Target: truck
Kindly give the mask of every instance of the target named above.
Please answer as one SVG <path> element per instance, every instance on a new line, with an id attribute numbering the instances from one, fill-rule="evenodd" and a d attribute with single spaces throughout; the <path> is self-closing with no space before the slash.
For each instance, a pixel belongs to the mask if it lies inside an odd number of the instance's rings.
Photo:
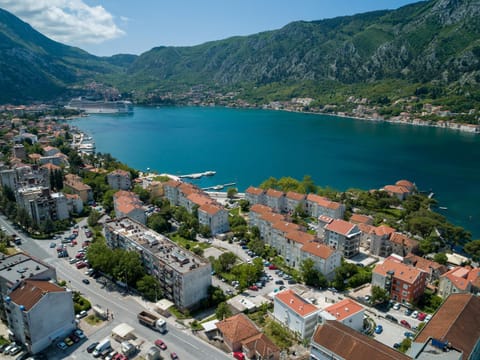
<path id="1" fill-rule="evenodd" d="M 167 332 L 166 325 L 166 321 L 158 316 L 157 316 L 146 311 L 141 311 L 137 316 L 138 321 L 143 325 L 149 327 L 154 330 L 156 330 L 163 334 Z"/>

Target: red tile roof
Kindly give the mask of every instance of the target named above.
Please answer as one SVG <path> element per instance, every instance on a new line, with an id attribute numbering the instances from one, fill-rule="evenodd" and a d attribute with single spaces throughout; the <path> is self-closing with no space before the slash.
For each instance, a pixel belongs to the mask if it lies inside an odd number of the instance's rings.
<path id="1" fill-rule="evenodd" d="M 293 200 L 300 201 L 305 199 L 307 195 L 299 193 L 291 191 L 290 191 L 286 193 L 286 197 Z"/>
<path id="2" fill-rule="evenodd" d="M 328 216 L 324 215 L 320 215 L 318 218 L 319 221 L 325 223 L 330 223 L 335 219 Z"/>
<path id="3" fill-rule="evenodd" d="M 284 194 L 282 191 L 281 191 L 273 189 L 269 189 L 266 191 L 266 195 L 270 197 L 279 198 L 285 195 Z"/>
<path id="4" fill-rule="evenodd" d="M 256 188 L 256 187 L 251 186 L 246 190 L 246 194 L 247 193 L 254 195 L 259 195 L 263 194 L 264 190 L 260 188 Z"/>
<path id="5" fill-rule="evenodd" d="M 272 228 L 273 228 L 281 232 L 287 233 L 288 232 L 294 230 L 299 230 L 300 228 L 300 226 L 296 224 L 281 220 L 283 221 L 278 221 L 272 224 Z"/>
<path id="6" fill-rule="evenodd" d="M 52 292 L 64 292 L 65 289 L 55 284 L 48 281 L 32 280 L 25 280 L 23 284 L 18 287 L 9 295 L 11 299 L 15 304 L 19 305 L 23 305 L 27 311 L 31 309 L 46 294 Z"/>
<path id="7" fill-rule="evenodd" d="M 407 194 L 410 192 L 407 188 L 403 186 L 391 185 L 385 185 L 383 189 L 388 192 L 396 194 Z"/>
<path id="8" fill-rule="evenodd" d="M 215 215 L 216 214 L 222 210 L 222 207 L 218 205 L 210 204 L 205 204 L 201 206 L 200 206 L 199 210 L 203 211 L 211 215 Z"/>
<path id="9" fill-rule="evenodd" d="M 461 290 L 467 290 L 469 284 L 473 281 L 477 281 L 480 275 L 480 268 L 462 267 L 458 266 L 450 270 L 442 275 L 441 277 L 445 277 L 449 279 L 452 284 L 457 288 Z"/>
<path id="10" fill-rule="evenodd" d="M 378 236 L 382 236 L 389 235 L 395 232 L 397 230 L 393 228 L 386 225 L 381 225 L 377 227 L 374 227 L 373 229 L 374 233 Z"/>
<path id="11" fill-rule="evenodd" d="M 419 333 L 415 339 L 416 343 L 424 343 L 430 338 L 438 339 L 443 342 L 450 342 L 454 348 L 463 351 L 463 359 L 468 359 L 477 342 L 480 337 L 480 327 L 478 323 L 480 318 L 480 298 L 471 294 L 451 294 L 436 312 L 432 318 Z"/>
<path id="12" fill-rule="evenodd" d="M 214 203 L 214 200 L 212 199 L 207 195 L 203 193 L 198 193 L 194 192 L 186 196 L 188 200 L 189 200 L 195 204 L 201 206 Z"/>
<path id="13" fill-rule="evenodd" d="M 396 182 L 395 185 L 400 186 L 402 186 L 408 189 L 412 189 L 416 186 L 413 183 L 407 180 L 400 180 Z"/>
<path id="14" fill-rule="evenodd" d="M 229 343 L 240 342 L 253 336 L 257 335 L 260 331 L 256 327 L 253 322 L 249 320 L 247 316 L 243 314 L 237 314 L 237 315 L 230 317 L 215 324 L 222 334 L 224 338 L 228 339 Z"/>
<path id="15" fill-rule="evenodd" d="M 296 242 L 301 244 L 305 244 L 309 242 L 314 241 L 316 237 L 315 236 L 303 231 L 295 230 L 293 230 L 289 232 L 284 236 L 288 239 Z"/>
<path id="16" fill-rule="evenodd" d="M 325 229 L 342 235 L 344 236 L 348 236 L 352 234 L 352 232 L 356 232 L 360 230 L 358 228 L 355 224 L 339 219 L 334 219 L 333 221 L 325 226 Z"/>
<path id="17" fill-rule="evenodd" d="M 311 304 L 307 302 L 298 295 L 293 291 L 289 289 L 276 293 L 275 298 L 277 299 L 293 311 L 302 317 L 305 317 L 319 310 L 318 308 Z"/>
<path id="18" fill-rule="evenodd" d="M 372 225 L 373 223 L 373 219 L 369 216 L 361 214 L 352 214 L 349 221 L 353 223 L 360 224 L 365 224 Z"/>
<path id="19" fill-rule="evenodd" d="M 336 320 L 341 321 L 347 318 L 364 310 L 364 307 L 354 301 L 350 299 L 345 299 L 341 301 L 328 307 L 324 308 L 324 311 L 326 311 L 336 318 Z"/>
<path id="20" fill-rule="evenodd" d="M 413 284 L 417 281 L 421 275 L 422 271 L 414 268 L 414 267 L 395 261 L 387 259 L 381 264 L 376 265 L 373 271 L 375 273 L 385 276 L 387 275 L 387 272 L 392 271 L 394 272 L 394 277 L 408 283 Z"/>
<path id="21" fill-rule="evenodd" d="M 276 213 L 262 213 L 260 217 L 261 219 L 268 222 L 272 224 L 276 222 L 281 220 L 285 220 L 285 218 L 283 215 Z"/>
<path id="22" fill-rule="evenodd" d="M 391 242 L 399 245 L 411 247 L 413 248 L 418 246 L 419 244 L 420 243 L 416 240 L 412 239 L 405 235 L 397 232 L 395 232 L 390 235 L 390 240 Z"/>
<path id="23" fill-rule="evenodd" d="M 164 185 L 164 186 L 168 186 L 176 188 L 180 186 L 182 183 L 182 182 L 174 180 L 171 180 L 167 181 Z"/>
<path id="24" fill-rule="evenodd" d="M 441 275 L 447 271 L 447 267 L 444 265 L 438 263 L 410 253 L 410 254 L 404 257 L 404 262 L 412 264 L 413 266 L 426 272 L 430 272 L 432 270 L 431 269 L 439 271 Z"/>
<path id="25" fill-rule="evenodd" d="M 347 360 L 410 360 L 410 357 L 397 351 L 392 348 L 381 343 L 337 321 L 326 320 L 325 323 L 317 327 L 312 339 L 313 343 L 318 345 Z"/>
<path id="26" fill-rule="evenodd" d="M 328 259 L 334 252 L 334 250 L 328 246 L 324 244 L 314 241 L 310 242 L 308 242 L 302 246 L 301 250 L 323 259 Z"/>
<path id="27" fill-rule="evenodd" d="M 255 204 L 250 207 L 250 212 L 254 212 L 260 214 L 268 213 L 272 213 L 273 212 L 272 208 L 269 207 L 265 205 L 259 204 Z"/>
<path id="28" fill-rule="evenodd" d="M 341 204 L 337 202 L 332 201 L 324 197 L 314 194 L 308 194 L 307 199 L 308 200 L 317 203 L 319 206 L 335 210 L 339 208 L 340 208 Z"/>
<path id="29" fill-rule="evenodd" d="M 279 353 L 280 349 L 263 333 L 259 333 L 255 335 L 243 341 L 242 340 L 242 345 L 247 348 L 250 352 L 254 352 L 258 354 L 262 359 L 269 359 L 272 354 Z"/>

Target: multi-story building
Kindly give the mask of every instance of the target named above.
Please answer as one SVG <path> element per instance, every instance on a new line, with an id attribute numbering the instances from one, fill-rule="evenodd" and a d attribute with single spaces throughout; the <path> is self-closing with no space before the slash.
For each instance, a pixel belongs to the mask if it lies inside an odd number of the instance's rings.
<path id="1" fill-rule="evenodd" d="M 338 321 L 326 320 L 322 325 L 318 326 L 312 338 L 311 345 L 310 358 L 314 360 L 351 360 L 411 360 L 411 358 L 382 343 L 351 328 Z"/>
<path id="2" fill-rule="evenodd" d="M 265 202 L 265 191 L 262 189 L 250 186 L 245 192 L 245 196 L 246 200 L 250 203 L 250 205 L 260 204 L 264 204 Z"/>
<path id="3" fill-rule="evenodd" d="M 410 254 L 403 258 L 403 262 L 408 265 L 412 266 L 427 273 L 427 282 L 430 283 L 440 279 L 440 276 L 448 271 L 447 266 L 438 263 L 410 253 Z"/>
<path id="4" fill-rule="evenodd" d="M 114 206 L 115 216 L 118 218 L 128 217 L 145 225 L 146 221 L 146 215 L 143 202 L 139 198 L 135 193 L 123 190 L 120 190 L 114 194 L 113 200 Z"/>
<path id="5" fill-rule="evenodd" d="M 14 158 L 22 159 L 22 160 L 26 159 L 26 152 L 25 148 L 23 144 L 15 144 L 12 149 L 13 153 L 12 154 Z"/>
<path id="6" fill-rule="evenodd" d="M 229 230 L 228 212 L 221 206 L 214 204 L 204 204 L 198 208 L 198 219 L 200 224 L 205 225 L 209 227 L 212 235 L 228 232 Z"/>
<path id="7" fill-rule="evenodd" d="M 377 264 L 372 273 L 372 285 L 381 287 L 389 292 L 391 299 L 392 299 L 403 304 L 411 304 L 421 296 L 423 295 L 428 274 L 411 266 L 404 264 L 397 260 L 388 257 L 382 264 Z"/>
<path id="8" fill-rule="evenodd" d="M 272 209 L 267 206 L 260 204 L 255 204 L 250 207 L 250 210 L 248 220 L 248 225 L 251 227 L 258 227 L 259 229 L 259 220 L 262 215 L 266 213 L 273 213 Z"/>
<path id="9" fill-rule="evenodd" d="M 33 187 L 37 186 L 50 188 L 49 175 L 48 170 L 44 168 L 37 165 L 17 164 L 8 169 L 4 168 L 0 173 L 0 177 L 1 185 L 9 188 L 14 191 L 18 188 L 25 187 Z"/>
<path id="10" fill-rule="evenodd" d="M 322 215 L 325 215 L 332 218 L 337 219 L 343 219 L 344 214 L 345 210 L 345 206 L 340 203 L 332 201 L 324 197 L 311 193 L 307 195 L 306 202 L 306 210 L 309 215 L 313 217 L 317 218 Z"/>
<path id="11" fill-rule="evenodd" d="M 268 189 L 264 195 L 265 199 L 265 205 L 269 206 L 274 211 L 279 213 L 284 211 L 285 207 L 285 194 L 281 191 L 273 189 Z"/>
<path id="12" fill-rule="evenodd" d="M 289 258 L 290 254 L 290 245 L 288 240 L 286 241 L 287 234 L 292 231 L 296 231 L 300 230 L 300 226 L 297 224 L 282 220 L 270 223 L 270 229 L 263 234 L 263 238 L 266 243 L 273 247 L 277 249 L 281 255 L 285 258 Z"/>
<path id="13" fill-rule="evenodd" d="M 104 226 L 106 240 L 109 247 L 138 252 L 147 272 L 156 278 L 161 283 L 161 290 L 165 298 L 174 302 L 179 309 L 189 309 L 196 308 L 208 295 L 208 289 L 211 284 L 211 264 L 203 258 L 197 256 L 191 252 L 182 248 L 166 237 L 153 231 L 140 223 L 128 218 L 107 221 Z"/>
<path id="14" fill-rule="evenodd" d="M 287 289 L 278 293 L 274 297 L 274 308 L 273 317 L 279 322 L 303 339 L 308 339 L 312 336 L 318 321 L 320 309 L 305 300 L 300 296 L 290 289 Z"/>
<path id="15" fill-rule="evenodd" d="M 131 181 L 131 176 L 130 172 L 120 169 L 116 169 L 108 174 L 107 177 L 107 181 L 110 187 L 116 190 L 128 190 L 130 189 L 132 184 Z"/>
<path id="16" fill-rule="evenodd" d="M 480 294 L 480 268 L 464 267 L 457 266 L 440 276 L 438 291 L 439 296 L 446 298 L 448 295 L 458 293 L 467 293 Z"/>
<path id="17" fill-rule="evenodd" d="M 83 182 L 83 179 L 77 175 L 71 174 L 67 174 L 65 177 L 64 186 L 69 189 L 75 194 L 79 195 L 82 200 L 84 204 L 93 201 L 93 192 L 91 187 Z"/>
<path id="18" fill-rule="evenodd" d="M 407 255 L 418 250 L 419 242 L 416 240 L 412 239 L 405 235 L 398 232 L 393 232 L 390 236 L 389 240 L 391 248 L 391 253 L 396 254 L 403 257 Z"/>
<path id="19" fill-rule="evenodd" d="M 294 213 L 297 208 L 301 208 L 303 210 L 305 209 L 305 205 L 306 195 L 291 191 L 290 191 L 286 193 L 285 198 L 285 211 L 289 213 Z"/>
<path id="20" fill-rule="evenodd" d="M 347 298 L 339 302 L 324 308 L 320 315 L 323 321 L 330 320 L 334 320 L 338 321 L 351 328 L 360 332 L 363 328 L 364 317 L 365 309 L 361 305 L 356 302 L 352 300 Z"/>
<path id="21" fill-rule="evenodd" d="M 326 225 L 324 229 L 325 233 L 324 242 L 329 246 L 342 252 L 343 256 L 349 259 L 359 253 L 359 248 L 361 232 L 357 225 L 340 219 L 335 219 Z"/>
<path id="22" fill-rule="evenodd" d="M 172 205 L 177 206 L 179 203 L 179 189 L 178 189 L 182 183 L 182 182 L 174 180 L 170 180 L 163 185 L 164 189 L 164 196 L 168 199 L 171 204 Z"/>
<path id="23" fill-rule="evenodd" d="M 337 250 L 335 250 L 325 244 L 314 241 L 303 244 L 301 251 L 301 261 L 300 263 L 309 258 L 313 260 L 315 269 L 319 271 L 329 279 L 332 279 L 336 268 L 341 266 L 341 262 L 342 254 Z"/>
<path id="24" fill-rule="evenodd" d="M 29 187 L 25 188 L 20 188 L 15 192 L 17 204 L 26 210 L 34 222 L 38 224 L 49 219 L 54 221 L 68 219 L 69 215 L 67 201 L 63 193 L 50 193 L 50 189 L 43 187 Z"/>
<path id="25" fill-rule="evenodd" d="M 362 229 L 361 242 L 368 244 L 369 248 L 371 254 L 382 257 L 388 257 L 392 252 L 392 248 L 389 240 L 392 233 L 393 233 L 397 230 L 386 225 L 374 226 L 368 226 L 368 231 L 362 231 L 367 230 L 365 225 L 359 225 L 359 229 Z"/>
<path id="26" fill-rule="evenodd" d="M 16 341 L 25 345 L 28 351 L 34 354 L 39 352 L 51 345 L 58 338 L 65 336 L 76 328 L 74 309 L 72 296 L 72 292 L 65 289 L 47 280 L 37 280 L 27 279 L 19 284 L 10 294 L 5 297 L 4 304 L 6 313 L 6 317 L 9 328 L 12 332 Z"/>
<path id="27" fill-rule="evenodd" d="M 303 246 L 308 243 L 316 240 L 315 236 L 309 233 L 295 229 L 292 229 L 285 234 L 284 241 L 284 245 L 279 248 L 279 252 L 284 258 L 288 265 L 294 268 L 299 269 L 301 265 L 303 257 L 302 250 Z"/>

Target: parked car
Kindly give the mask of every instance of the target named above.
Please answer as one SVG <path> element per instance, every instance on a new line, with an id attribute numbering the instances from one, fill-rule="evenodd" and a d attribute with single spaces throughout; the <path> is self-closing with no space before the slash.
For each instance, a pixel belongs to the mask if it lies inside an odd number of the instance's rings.
<path id="1" fill-rule="evenodd" d="M 69 337 L 66 337 L 63 342 L 68 346 L 72 346 L 74 344 L 73 340 Z"/>
<path id="2" fill-rule="evenodd" d="M 375 333 L 377 334 L 381 334 L 383 331 L 383 326 L 381 325 L 377 325 L 375 329 Z"/>
<path id="3" fill-rule="evenodd" d="M 411 327 L 411 326 L 406 320 L 402 319 L 400 322 L 400 324 L 410 329 Z"/>
<path id="4" fill-rule="evenodd" d="M 155 340 L 154 344 L 158 347 L 163 350 L 166 350 L 167 349 L 167 345 L 160 339 L 156 339 L 158 340 Z"/>
<path id="5" fill-rule="evenodd" d="M 393 347 L 396 349 L 400 348 L 400 343 L 394 343 Z"/>
<path id="6" fill-rule="evenodd" d="M 401 303 L 396 303 L 393 305 L 393 309 L 395 310 L 399 310 L 401 305 L 399 304 Z"/>
<path id="7" fill-rule="evenodd" d="M 82 279 L 82 281 L 83 283 L 88 285 L 89 283 L 90 285 L 90 281 L 87 279 L 86 278 Z"/>
<path id="8" fill-rule="evenodd" d="M 388 313 L 385 317 L 386 319 L 396 323 L 398 323 L 398 319 L 397 319 L 391 315 L 389 314 Z"/>
<path id="9" fill-rule="evenodd" d="M 245 355 L 241 352 L 233 352 L 233 357 L 238 360 L 243 360 L 245 359 Z"/>
<path id="10" fill-rule="evenodd" d="M 275 283 L 277 285 L 284 285 L 284 281 L 282 280 L 276 280 Z"/>
<path id="11" fill-rule="evenodd" d="M 416 319 L 418 316 L 418 311 L 413 311 L 413 313 L 411 315 L 412 318 Z"/>
<path id="12" fill-rule="evenodd" d="M 424 321 L 427 322 L 431 320 L 432 316 L 433 315 L 429 314 L 425 317 Z"/>
<path id="13" fill-rule="evenodd" d="M 68 346 L 63 341 L 58 343 L 57 342 L 57 347 L 62 350 L 64 350 L 68 348 Z"/>
<path id="14" fill-rule="evenodd" d="M 22 348 L 20 346 L 16 345 L 14 347 L 10 349 L 9 354 L 10 355 L 16 355 L 21 352 Z"/>
<path id="15" fill-rule="evenodd" d="M 82 330 L 78 329 L 76 329 L 75 331 L 74 329 L 74 333 L 79 339 L 83 339 L 86 338 L 86 337 Z"/>
<path id="16" fill-rule="evenodd" d="M 422 312 L 420 312 L 417 317 L 418 320 L 423 321 L 424 321 L 427 315 L 428 314 L 426 314 Z"/>
<path id="17" fill-rule="evenodd" d="M 404 336 L 410 339 L 413 339 L 414 338 L 414 334 L 411 332 L 408 331 L 404 333 Z"/>
<path id="18" fill-rule="evenodd" d="M 412 310 L 407 308 L 404 313 L 406 316 L 411 316 L 412 312 Z"/>
<path id="19" fill-rule="evenodd" d="M 95 350 L 96 346 L 100 343 L 98 342 L 94 342 L 92 343 L 88 346 L 86 350 L 87 350 L 88 353 L 92 353 Z"/>
<path id="20" fill-rule="evenodd" d="M 171 359 L 174 360 L 175 360 L 179 359 L 176 353 L 174 352 L 173 351 L 170 355 Z"/>
<path id="21" fill-rule="evenodd" d="M 271 270 L 276 270 L 277 269 L 276 265 L 272 264 L 271 264 L 267 267 Z"/>
<path id="22" fill-rule="evenodd" d="M 258 286 L 254 285 L 251 285 L 249 288 L 249 289 L 254 291 L 258 291 L 259 287 L 258 289 Z"/>
<path id="23" fill-rule="evenodd" d="M 56 247 L 56 243 L 55 242 L 51 242 L 49 246 L 51 248 L 55 248 Z"/>
<path id="24" fill-rule="evenodd" d="M 87 263 L 83 261 L 78 262 L 76 264 L 76 268 L 79 269 L 83 268 L 87 266 Z"/>
<path id="25" fill-rule="evenodd" d="M 80 319 L 87 316 L 87 314 L 88 314 L 86 310 L 82 310 L 79 314 L 76 315 L 76 319 Z"/>
<path id="26" fill-rule="evenodd" d="M 74 343 L 78 343 L 80 340 L 80 338 L 79 337 L 74 334 L 76 333 L 73 333 L 69 335 L 69 337 Z"/>

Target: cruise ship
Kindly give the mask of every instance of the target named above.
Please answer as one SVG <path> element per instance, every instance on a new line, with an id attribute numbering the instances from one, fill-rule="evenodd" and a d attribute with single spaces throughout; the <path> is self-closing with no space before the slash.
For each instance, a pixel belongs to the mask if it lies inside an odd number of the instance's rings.
<path id="1" fill-rule="evenodd" d="M 118 101 L 107 101 L 101 100 L 99 101 L 89 100 L 79 97 L 71 100 L 65 107 L 67 109 L 71 109 L 83 111 L 87 113 L 97 114 L 128 113 L 133 113 L 133 106 L 131 102 L 122 100 Z"/>

